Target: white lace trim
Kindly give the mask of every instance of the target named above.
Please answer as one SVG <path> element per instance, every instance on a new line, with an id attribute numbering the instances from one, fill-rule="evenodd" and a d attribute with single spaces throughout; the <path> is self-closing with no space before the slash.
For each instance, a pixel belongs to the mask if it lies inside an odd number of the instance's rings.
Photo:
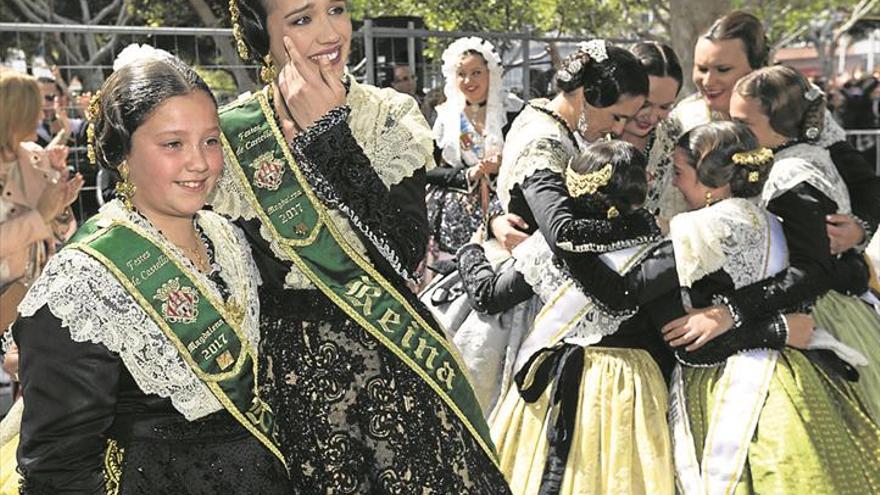
<path id="1" fill-rule="evenodd" d="M 513 250 L 512 255 L 515 260 L 514 268 L 524 276 L 525 280 L 533 289 L 536 294 L 546 303 L 558 289 L 570 281 L 569 277 L 562 272 L 553 262 L 553 254 L 550 247 L 541 233 L 537 231 L 520 244 Z"/>
<path id="2" fill-rule="evenodd" d="M 553 263 L 553 254 L 550 247 L 540 232 L 536 232 L 513 250 L 514 269 L 523 275 L 526 281 L 545 304 L 565 304 L 558 301 L 557 296 L 568 290 L 580 290 L 577 286 L 570 288 L 566 287 L 573 283 L 572 279 Z M 584 294 L 582 299 L 576 298 L 583 305 L 579 308 L 569 308 L 559 307 L 561 311 L 573 311 L 573 315 L 584 309 L 586 314 L 563 336 L 563 341 L 582 346 L 589 346 L 600 342 L 603 338 L 616 332 L 622 323 L 633 316 L 630 312 L 615 316 L 605 312 Z M 641 247 L 634 247 L 601 255 L 601 259 L 610 267 L 619 273 L 625 273 L 650 251 Z"/>
<path id="3" fill-rule="evenodd" d="M 670 234 L 673 244 L 679 281 L 683 287 L 690 287 L 701 278 L 722 268 L 732 279 L 736 288 L 758 281 L 768 269 L 770 234 L 769 213 L 748 200 L 739 198 L 730 198 L 708 207 L 678 215 L 671 220 Z"/>
<path id="4" fill-rule="evenodd" d="M 222 406 L 207 386 L 195 375 L 160 329 L 141 308 L 116 278 L 98 261 L 77 249 L 64 249 L 52 258 L 19 307 L 22 316 L 31 316 L 45 305 L 69 331 L 73 341 L 98 343 L 119 355 L 132 377 L 143 392 L 170 399 L 174 407 L 190 421 L 220 410 Z M 243 234 L 221 217 L 210 212 L 200 212 L 198 222 L 214 244 L 221 275 L 233 295 L 246 308 L 242 331 L 256 350 L 259 341 L 257 285 L 260 279 Z M 221 298 L 218 288 L 147 223 L 126 212 L 116 200 L 104 206 L 99 214 L 108 219 L 123 218 L 143 229 L 173 254 L 215 297 Z"/>
<path id="5" fill-rule="evenodd" d="M 833 163 L 829 153 L 826 149 L 816 145 L 801 143 L 782 150 L 776 153 L 771 171 L 762 191 L 761 198 L 762 205 L 766 206 L 771 200 L 781 195 L 801 183 L 806 183 L 814 187 L 827 196 L 837 204 L 838 213 L 847 214 L 851 212 L 850 200 L 848 190 L 842 178 Z"/>
<path id="6" fill-rule="evenodd" d="M 503 206 L 506 210 L 509 204 L 511 191 L 515 186 L 520 185 L 529 177 L 539 170 L 549 169 L 561 174 L 567 165 L 567 160 L 577 152 L 578 145 L 572 142 L 568 135 L 553 118 L 528 105 L 514 121 L 505 141 L 497 184 L 497 192 Z M 546 105 L 548 100 L 534 100 L 531 104 Z"/>
<path id="7" fill-rule="evenodd" d="M 354 137 L 370 161 L 383 184 L 389 188 L 409 177 L 421 168 L 433 168 L 433 138 L 425 120 L 413 99 L 389 88 L 380 89 L 352 81 L 347 100 L 351 112 L 348 122 Z M 216 211 L 234 219 L 240 218 L 250 220 L 258 216 L 246 198 L 245 187 L 230 168 L 234 162 L 232 157 L 226 156 L 226 167 L 210 201 Z M 344 240 L 363 257 L 368 258 L 367 250 L 347 216 L 336 208 L 328 208 L 328 214 Z M 285 287 L 292 289 L 315 289 L 314 284 L 293 264 L 285 277 Z M 273 253 L 277 258 L 287 260 L 288 256 L 265 225 L 260 225 L 260 235 L 268 242 Z"/>
<path id="8" fill-rule="evenodd" d="M 390 88 L 381 89 L 352 81 L 346 104 L 352 109 L 348 121 L 354 137 L 369 159 L 373 167 L 385 185 L 389 187 L 413 175 L 416 170 L 433 168 L 433 135 L 414 99 Z"/>
<path id="9" fill-rule="evenodd" d="M 699 92 L 692 94 L 678 102 L 670 114 L 668 118 L 674 121 L 680 130 L 681 134 L 688 132 L 698 126 L 707 123 L 718 120 L 724 120 L 723 116 L 718 112 L 711 110 L 708 104 Z"/>

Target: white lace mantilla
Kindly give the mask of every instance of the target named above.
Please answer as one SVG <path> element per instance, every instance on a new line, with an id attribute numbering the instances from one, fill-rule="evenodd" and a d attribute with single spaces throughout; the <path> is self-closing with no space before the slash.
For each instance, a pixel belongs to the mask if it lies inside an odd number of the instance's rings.
<path id="1" fill-rule="evenodd" d="M 739 198 L 730 198 L 708 207 L 678 215 L 671 220 L 670 234 L 673 244 L 680 286 L 689 287 L 705 276 L 722 268 L 731 278 L 736 288 L 761 280 L 770 268 L 771 248 L 771 221 L 769 213 L 748 200 Z"/>
<path id="2" fill-rule="evenodd" d="M 800 143 L 784 149 L 776 153 L 771 171 L 762 191 L 761 198 L 762 205 L 766 206 L 771 200 L 781 195 L 801 183 L 806 183 L 814 187 L 836 203 L 838 208 L 837 212 L 843 214 L 849 214 L 851 210 L 850 200 L 848 190 L 843 180 L 831 159 L 829 152 L 824 148 L 815 145 Z"/>
<path id="3" fill-rule="evenodd" d="M 97 343 L 118 354 L 136 383 L 144 393 L 170 399 L 174 408 L 191 421 L 222 409 L 220 402 L 182 359 L 177 349 L 110 271 L 98 261 L 82 251 L 68 248 L 62 250 L 51 259 L 20 305 L 21 316 L 31 316 L 46 305 L 68 330 L 73 341 Z M 248 245 L 242 233 L 219 215 L 203 210 L 198 216 L 198 223 L 214 245 L 217 264 L 221 267 L 221 276 L 233 296 L 246 310 L 240 329 L 255 350 L 259 344 L 259 303 L 257 289 L 260 279 Z M 108 220 L 121 219 L 129 221 L 148 233 L 151 239 L 165 248 L 217 299 L 222 300 L 219 289 L 203 274 L 173 245 L 165 240 L 149 223 L 125 210 L 115 199 L 103 207 L 98 215 Z"/>
<path id="4" fill-rule="evenodd" d="M 530 176 L 540 170 L 548 169 L 562 174 L 570 158 L 574 156 L 578 150 L 577 143 L 572 142 L 568 134 L 554 118 L 527 105 L 513 123 L 505 141 L 497 184 L 497 191 L 503 207 L 507 209 L 510 199 L 510 193 L 515 186 L 520 185 Z M 532 105 L 545 106 L 549 101 L 542 99 L 531 101 Z"/>
<path id="5" fill-rule="evenodd" d="M 414 174 L 416 170 L 433 168 L 433 137 L 414 99 L 390 88 L 380 89 L 352 81 L 346 103 L 352 109 L 347 121 L 354 137 L 365 153 L 383 184 L 389 188 Z M 210 200 L 214 210 L 231 218 L 250 220 L 257 217 L 244 192 L 246 186 L 240 183 L 237 175 L 228 169 L 236 162 L 228 154 L 225 158 L 226 167 Z M 357 229 L 343 212 L 333 208 L 328 210 L 328 215 L 346 242 L 365 259 L 369 259 L 366 248 L 357 233 Z M 285 278 L 285 285 L 292 289 L 313 289 L 315 285 L 297 268 L 293 265 Z M 261 225 L 260 234 L 268 242 L 273 253 L 278 259 L 288 259 L 265 225 Z"/>

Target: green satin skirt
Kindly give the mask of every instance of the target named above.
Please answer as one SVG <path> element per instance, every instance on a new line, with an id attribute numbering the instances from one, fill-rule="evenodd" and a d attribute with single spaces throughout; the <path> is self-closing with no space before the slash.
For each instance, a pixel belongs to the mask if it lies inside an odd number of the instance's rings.
<path id="1" fill-rule="evenodd" d="M 795 349 L 786 349 L 778 358 L 766 400 L 750 445 L 743 473 L 733 494 L 812 494 L 880 494 L 880 429 L 868 415 L 863 403 L 849 382 L 830 376 Z M 724 367 L 708 368 L 685 368 L 684 383 L 688 413 L 698 459 L 702 459 L 703 449 L 717 386 Z"/>

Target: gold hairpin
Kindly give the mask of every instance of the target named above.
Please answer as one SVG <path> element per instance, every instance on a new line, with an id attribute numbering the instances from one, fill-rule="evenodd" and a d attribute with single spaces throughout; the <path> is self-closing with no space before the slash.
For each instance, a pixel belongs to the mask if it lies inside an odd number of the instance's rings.
<path id="1" fill-rule="evenodd" d="M 100 111 L 100 100 L 101 92 L 99 89 L 91 98 L 87 109 L 89 121 L 86 129 L 87 139 L 87 154 L 88 160 L 91 165 L 97 165 L 96 146 L 95 148 L 96 137 L 95 122 Z"/>
<path id="2" fill-rule="evenodd" d="M 607 185 L 612 175 L 613 169 L 612 165 L 608 163 L 599 170 L 594 172 L 583 174 L 576 172 L 569 166 L 566 170 L 566 186 L 571 197 L 576 198 L 586 194 L 595 194 L 599 188 Z"/>
<path id="3" fill-rule="evenodd" d="M 754 150 L 743 152 L 739 152 L 732 155 L 732 160 L 734 164 L 744 166 L 764 166 L 772 162 L 774 156 L 772 150 L 765 147 L 761 147 Z"/>
<path id="4" fill-rule="evenodd" d="M 240 22 L 240 14 L 237 3 L 237 0 L 230 0 L 229 5 L 233 34 L 237 50 L 240 57 L 244 60 L 250 60 L 249 52 L 246 43 L 244 42 L 244 38 Z"/>

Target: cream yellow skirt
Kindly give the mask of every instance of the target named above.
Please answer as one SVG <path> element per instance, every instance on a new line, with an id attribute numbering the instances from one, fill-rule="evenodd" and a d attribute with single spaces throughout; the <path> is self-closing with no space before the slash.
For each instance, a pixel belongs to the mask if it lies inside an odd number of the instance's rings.
<path id="1" fill-rule="evenodd" d="M 0 495 L 18 495 L 19 491 L 18 488 L 20 477 L 17 472 L 17 464 L 16 453 L 19 441 L 19 434 L 23 404 L 22 399 L 18 399 L 0 423 Z"/>
<path id="2" fill-rule="evenodd" d="M 667 389 L 659 368 L 647 352 L 638 349 L 587 347 L 562 344 L 538 352 L 519 374 L 490 420 L 492 437 L 498 450 L 501 469 L 511 486 L 513 494 L 536 494 L 541 487 L 562 494 L 642 494 L 661 495 L 674 493 L 674 472 L 667 418 Z"/>

